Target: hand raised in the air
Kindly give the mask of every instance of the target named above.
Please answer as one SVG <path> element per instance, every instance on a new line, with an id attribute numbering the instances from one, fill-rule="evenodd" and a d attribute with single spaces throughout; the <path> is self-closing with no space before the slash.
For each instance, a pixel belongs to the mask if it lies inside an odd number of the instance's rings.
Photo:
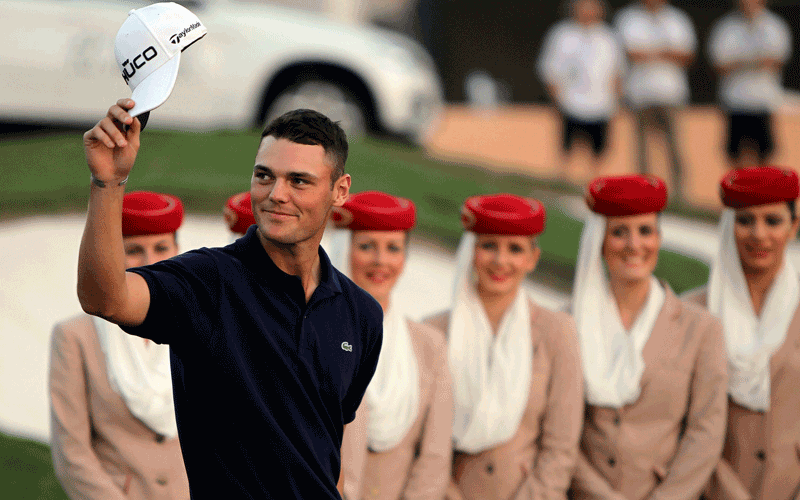
<path id="1" fill-rule="evenodd" d="M 89 168 L 95 178 L 103 182 L 117 184 L 126 178 L 133 166 L 140 144 L 141 125 L 138 118 L 133 118 L 126 112 L 134 106 L 134 102 L 130 99 L 120 99 L 116 104 L 109 108 L 107 115 L 83 136 L 84 148 Z"/>

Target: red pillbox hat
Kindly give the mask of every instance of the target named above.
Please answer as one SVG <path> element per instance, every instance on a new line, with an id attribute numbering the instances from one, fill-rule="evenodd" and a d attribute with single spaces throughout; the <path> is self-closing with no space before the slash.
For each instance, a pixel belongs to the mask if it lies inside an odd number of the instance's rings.
<path id="1" fill-rule="evenodd" d="M 122 221 L 122 228 L 123 236 L 130 236 L 175 233 L 182 223 L 184 214 L 183 205 L 179 198 L 171 195 L 145 191 L 127 193 L 123 198 Z"/>
<path id="2" fill-rule="evenodd" d="M 410 200 L 398 197 L 377 191 L 367 191 L 351 195 L 342 207 L 334 207 L 332 214 L 332 219 L 335 226 L 339 228 L 347 228 L 352 230 L 407 231 L 414 227 L 416 220 L 416 211 L 414 203 Z"/>
<path id="3" fill-rule="evenodd" d="M 510 194 L 496 194 L 470 197 L 462 205 L 461 216 L 462 224 L 466 230 L 479 234 L 530 235 L 538 235 L 545 230 L 546 214 L 544 206 L 537 200 Z"/>
<path id="4" fill-rule="evenodd" d="M 659 212 L 663 210 L 667 202 L 667 189 L 663 180 L 653 175 L 625 175 L 623 176 L 611 176 L 594 178 L 587 186 L 585 197 L 588 207 L 594 212 L 606 216 L 625 216 Z"/>
<path id="5" fill-rule="evenodd" d="M 794 170 L 768 166 L 762 166 L 733 170 L 724 176 L 720 184 L 720 192 L 722 203 L 726 206 L 734 209 L 789 201 L 796 199 L 800 196 L 800 184 L 798 180 L 798 175 Z"/>
<path id="6" fill-rule="evenodd" d="M 255 223 L 251 202 L 251 196 L 249 191 L 231 196 L 226 203 L 224 211 L 225 220 L 230 230 L 234 233 L 241 234 L 245 234 L 248 228 Z"/>

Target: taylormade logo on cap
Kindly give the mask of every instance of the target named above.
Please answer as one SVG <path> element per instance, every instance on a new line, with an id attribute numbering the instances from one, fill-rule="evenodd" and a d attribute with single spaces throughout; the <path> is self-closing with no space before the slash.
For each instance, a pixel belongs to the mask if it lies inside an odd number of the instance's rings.
<path id="1" fill-rule="evenodd" d="M 179 44 L 182 38 L 186 36 L 187 33 L 201 26 L 199 22 L 189 26 L 179 33 L 173 34 L 170 38 L 170 42 L 173 44 Z"/>
<path id="2" fill-rule="evenodd" d="M 136 105 L 128 112 L 134 117 L 151 110 L 163 104 L 171 93 L 176 80 L 182 51 L 204 36 L 208 32 L 198 18 L 186 8 L 173 2 L 163 2 L 132 10 L 116 35 L 115 55 L 121 75 L 133 92 L 131 97 Z"/>

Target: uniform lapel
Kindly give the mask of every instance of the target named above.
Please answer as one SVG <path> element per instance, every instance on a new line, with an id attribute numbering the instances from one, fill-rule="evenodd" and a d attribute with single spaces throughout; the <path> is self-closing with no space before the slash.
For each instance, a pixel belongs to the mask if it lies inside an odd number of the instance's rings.
<path id="1" fill-rule="evenodd" d="M 682 304 L 667 284 L 659 280 L 665 291 L 665 297 L 664 304 L 657 318 L 650 336 L 643 350 L 643 355 L 645 362 L 645 374 L 642 378 L 643 384 L 648 377 L 651 368 L 658 364 L 670 366 L 677 360 L 676 348 L 684 343 L 682 338 L 678 338 L 678 333 L 682 336 L 684 332 L 679 330 L 677 321 L 680 315 Z"/>

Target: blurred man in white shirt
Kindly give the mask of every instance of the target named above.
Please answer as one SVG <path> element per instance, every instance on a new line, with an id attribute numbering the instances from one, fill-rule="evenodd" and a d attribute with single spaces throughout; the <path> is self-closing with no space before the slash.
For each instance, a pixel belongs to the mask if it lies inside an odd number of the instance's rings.
<path id="1" fill-rule="evenodd" d="M 617 111 L 624 62 L 621 49 L 610 27 L 604 22 L 605 6 L 600 0 L 572 0 L 569 5 L 571 18 L 561 21 L 551 28 L 546 37 L 538 64 L 539 73 L 562 116 L 564 123 L 563 146 L 565 153 L 571 153 L 576 137 L 590 144 L 593 152 L 594 170 L 598 170 L 599 158 L 606 149 L 608 124 Z"/>
<path id="2" fill-rule="evenodd" d="M 719 91 L 720 102 L 728 117 L 728 138 L 727 151 L 733 167 L 744 167 L 766 162 L 774 150 L 772 115 L 783 101 L 782 71 L 791 53 L 791 35 L 787 22 L 766 8 L 766 0 L 739 0 L 739 7 L 721 18 L 713 26 L 709 41 L 709 58 L 720 76 Z"/>
<path id="3" fill-rule="evenodd" d="M 639 171 L 643 174 L 652 173 L 647 156 L 647 133 L 652 130 L 663 131 L 669 147 L 673 186 L 671 191 L 679 202 L 683 200 L 683 178 L 680 154 L 677 144 L 675 130 L 675 111 L 689 102 L 690 94 L 687 73 L 687 68 L 694 59 L 697 43 L 694 27 L 688 15 L 665 0 L 642 0 L 631 4 L 618 12 L 614 19 L 614 24 L 628 57 L 630 66 L 626 86 L 627 99 L 637 117 L 638 127 Z"/>

